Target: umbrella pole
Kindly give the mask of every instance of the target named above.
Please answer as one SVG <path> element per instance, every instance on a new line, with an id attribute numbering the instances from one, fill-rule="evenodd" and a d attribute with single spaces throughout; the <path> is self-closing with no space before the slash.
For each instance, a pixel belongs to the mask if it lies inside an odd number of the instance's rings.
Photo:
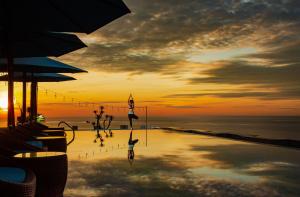
<path id="1" fill-rule="evenodd" d="M 39 83 L 35 82 L 35 87 L 36 85 L 35 90 L 35 109 L 34 107 L 35 112 L 35 116 L 37 119 L 38 113 L 38 107 L 37 109 L 38 105 L 38 84 Z M 36 118 L 35 120 L 37 120 Z"/>
<path id="2" fill-rule="evenodd" d="M 31 84 L 31 121 L 35 122 L 37 114 L 37 105 L 36 107 L 37 101 L 37 82 L 32 81 Z"/>
<path id="3" fill-rule="evenodd" d="M 14 129 L 15 125 L 14 104 L 14 100 L 13 96 L 14 90 L 13 74 L 14 76 L 13 67 L 13 58 L 10 56 L 7 57 L 8 75 L 8 119 L 7 124 L 8 122 L 8 128 Z"/>
<path id="4" fill-rule="evenodd" d="M 26 107 L 27 109 L 26 104 L 26 96 L 27 92 L 26 81 L 26 74 L 27 73 L 23 72 L 23 80 L 24 78 L 23 85 L 23 99 L 22 108 L 22 112 L 21 119 L 22 123 L 25 123 L 26 119 L 26 110 L 27 112 Z"/>
<path id="5" fill-rule="evenodd" d="M 1 5 L 3 8 L 4 16 L 7 16 L 8 20 L 7 19 L 5 24 L 4 22 L 4 43 L 6 54 L 7 62 L 8 82 L 8 105 L 7 124 L 9 129 L 14 130 L 15 125 L 14 106 L 13 98 L 14 92 L 14 85 L 13 78 L 14 80 L 13 64 L 14 62 L 12 52 L 13 41 L 12 41 L 10 33 L 11 33 L 11 24 L 9 23 L 11 15 L 11 12 L 6 12 L 9 10 L 7 1 L 4 1 Z"/>

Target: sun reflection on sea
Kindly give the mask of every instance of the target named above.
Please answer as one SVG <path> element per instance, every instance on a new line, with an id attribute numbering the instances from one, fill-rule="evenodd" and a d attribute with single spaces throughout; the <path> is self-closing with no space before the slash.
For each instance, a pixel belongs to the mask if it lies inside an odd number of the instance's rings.
<path id="1" fill-rule="evenodd" d="M 8 105 L 7 93 L 6 95 L 5 92 L 1 92 L 0 95 L 0 110 L 5 111 L 7 111 Z"/>

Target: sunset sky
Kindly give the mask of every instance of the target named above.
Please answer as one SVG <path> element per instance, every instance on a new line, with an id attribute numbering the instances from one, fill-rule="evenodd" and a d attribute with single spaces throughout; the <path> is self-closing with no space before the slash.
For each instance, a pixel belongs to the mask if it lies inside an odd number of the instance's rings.
<path id="1" fill-rule="evenodd" d="M 152 115 L 172 116 L 189 115 L 300 115 L 300 0 L 295 0 L 124 0 L 132 12 L 89 35 L 78 35 L 89 47 L 58 58 L 64 62 L 88 70 L 89 73 L 72 75 L 77 81 L 57 83 L 40 84 L 39 93 L 39 111 L 47 116 L 88 115 L 94 106 L 77 106 L 77 102 L 92 102 L 125 107 L 128 96 L 131 92 L 135 98 L 137 106 L 148 106 Z M 16 84 L 16 103 L 21 103 L 21 84 Z M 1 81 L 1 98 L 5 97 L 6 85 Z"/>

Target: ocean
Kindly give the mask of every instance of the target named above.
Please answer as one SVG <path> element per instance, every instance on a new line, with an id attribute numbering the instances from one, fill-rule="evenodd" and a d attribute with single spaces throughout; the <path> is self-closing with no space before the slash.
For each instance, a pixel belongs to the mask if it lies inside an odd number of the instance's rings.
<path id="1" fill-rule="evenodd" d="M 296 116 L 247 116 L 219 116 L 215 117 L 210 116 L 206 117 L 175 117 L 171 118 L 163 117 L 148 117 L 148 128 L 163 127 L 174 127 L 184 129 L 190 129 L 205 130 L 213 132 L 223 132 L 243 135 L 246 136 L 253 136 L 276 139 L 295 139 L 300 140 L 300 117 Z M 61 118 L 51 118 L 47 119 L 46 123 L 52 126 L 57 126 L 57 123 L 62 120 L 78 126 L 80 130 L 92 130 L 92 125 L 85 122 L 88 120 L 93 122 L 93 116 L 89 117 L 79 117 L 73 118 L 69 117 Z M 129 125 L 128 121 L 126 117 L 115 117 L 110 128 L 119 129 L 121 125 Z M 137 129 L 144 128 L 145 124 L 146 124 L 145 117 L 142 117 L 134 123 L 134 128 Z"/>
<path id="2" fill-rule="evenodd" d="M 237 134 L 247 136 L 253 136 L 277 139 L 295 139 L 300 140 L 300 116 L 211 116 L 203 117 L 205 116 L 197 117 L 150 117 L 148 119 L 148 128 L 165 127 L 173 127 L 183 129 L 190 129 L 203 130 L 221 133 L 221 132 Z M 79 127 L 79 130 L 92 130 L 92 125 L 85 122 L 88 121 L 94 121 L 93 115 L 89 117 L 72 117 L 50 118 L 46 118 L 45 124 L 52 126 L 56 126 L 61 121 L 65 121 L 71 124 Z M 121 125 L 129 125 L 128 118 L 115 116 L 111 126 L 114 129 L 119 129 Z M 145 128 L 146 122 L 143 116 L 140 119 L 134 122 L 134 128 L 137 129 Z M 0 121 L 0 127 L 6 127 L 6 121 L 2 118 Z"/>

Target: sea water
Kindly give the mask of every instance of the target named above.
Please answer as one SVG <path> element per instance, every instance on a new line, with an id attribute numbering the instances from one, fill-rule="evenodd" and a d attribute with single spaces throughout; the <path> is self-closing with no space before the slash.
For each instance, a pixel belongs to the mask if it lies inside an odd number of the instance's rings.
<path id="1" fill-rule="evenodd" d="M 148 117 L 148 128 L 163 127 L 174 127 L 184 129 L 190 129 L 205 130 L 213 132 L 217 132 L 232 133 L 247 136 L 253 136 L 278 139 L 295 139 L 300 140 L 300 117 L 294 116 L 254 116 L 209 116 L 207 117 L 203 116 L 201 117 Z M 80 130 L 92 130 L 92 125 L 85 122 L 88 120 L 93 122 L 93 116 L 89 117 L 79 117 L 73 118 L 69 117 L 59 118 L 51 118 L 47 119 L 47 124 L 54 126 L 61 120 L 65 121 L 78 126 Z M 111 127 L 115 129 L 119 129 L 121 125 L 129 125 L 128 121 L 126 117 L 119 117 L 115 116 Z M 135 128 L 139 129 L 146 125 L 145 117 L 140 117 L 140 119 L 134 122 Z"/>

